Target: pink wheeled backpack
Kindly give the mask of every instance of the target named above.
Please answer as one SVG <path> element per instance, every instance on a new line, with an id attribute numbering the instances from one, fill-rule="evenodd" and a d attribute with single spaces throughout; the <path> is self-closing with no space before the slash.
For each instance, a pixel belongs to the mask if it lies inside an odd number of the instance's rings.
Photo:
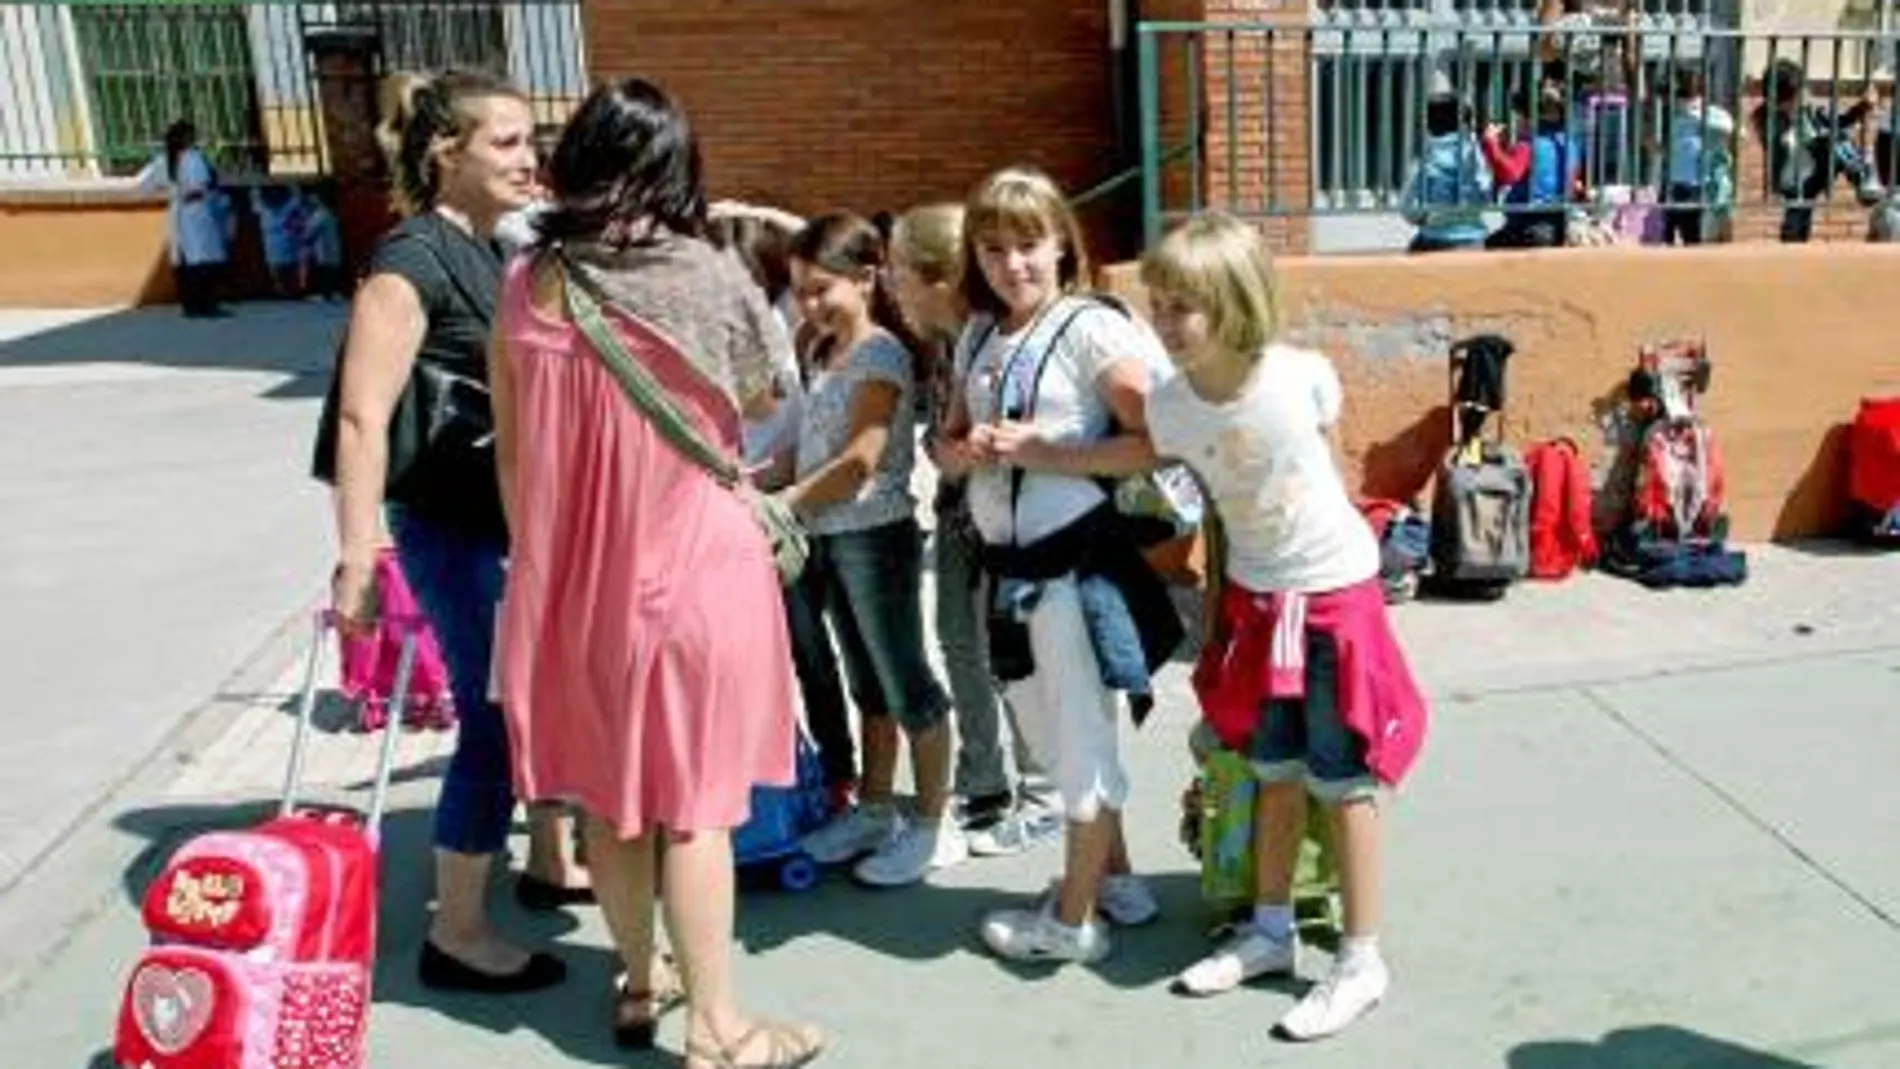
<path id="1" fill-rule="evenodd" d="M 368 815 L 299 807 L 296 799 L 312 717 L 317 667 L 332 617 L 320 615 L 300 699 L 298 722 L 278 816 L 251 830 L 210 832 L 192 839 L 173 856 L 144 896 L 143 918 L 151 939 L 125 983 L 112 1057 L 123 1069 L 362 1069 L 376 940 L 379 833 L 399 731 L 384 732 Z M 385 627 L 400 635 L 391 718 L 399 722 L 416 658 L 420 620 L 385 619 Z"/>

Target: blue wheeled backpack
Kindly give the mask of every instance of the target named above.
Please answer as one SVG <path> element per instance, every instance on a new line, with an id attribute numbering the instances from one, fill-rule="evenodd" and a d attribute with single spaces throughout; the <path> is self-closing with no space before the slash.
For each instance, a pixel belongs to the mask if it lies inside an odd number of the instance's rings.
<path id="1" fill-rule="evenodd" d="M 779 888 L 800 893 L 817 885 L 821 869 L 799 845 L 801 838 L 825 823 L 830 818 L 830 800 L 816 748 L 800 728 L 795 745 L 795 780 L 791 787 L 755 787 L 752 792 L 749 820 L 733 833 L 733 847 L 736 863 L 743 869 L 774 872 Z"/>

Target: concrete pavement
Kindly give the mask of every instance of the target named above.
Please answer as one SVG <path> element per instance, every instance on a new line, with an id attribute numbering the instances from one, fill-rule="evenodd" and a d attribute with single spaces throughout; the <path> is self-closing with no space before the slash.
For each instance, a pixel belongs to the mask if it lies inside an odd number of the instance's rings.
<path id="1" fill-rule="evenodd" d="M 742 984 L 761 1009 L 820 1020 L 838 1037 L 825 1066 L 1088 1064 L 1135 1067 L 1168 1062 L 1436 1069 L 1889 1069 L 1900 1062 L 1900 848 L 1900 801 L 1884 774 L 1900 752 L 1900 627 L 1892 607 L 1839 622 L 1835 645 L 1824 620 L 1814 648 L 1745 642 L 1760 614 L 1745 596 L 1707 595 L 1694 611 L 1703 656 L 1664 667 L 1630 655 L 1625 673 L 1605 671 L 1607 621 L 1646 605 L 1667 623 L 1679 600 L 1595 577 L 1523 591 L 1490 608 L 1411 605 L 1400 613 L 1408 644 L 1434 691 L 1436 722 L 1424 765 L 1391 810 L 1388 949 L 1398 981 L 1389 1004 L 1348 1036 L 1311 1048 L 1276 1046 L 1265 1030 L 1297 990 L 1282 984 L 1192 1003 L 1166 993 L 1165 980 L 1205 946 L 1191 862 L 1172 837 L 1192 709 L 1179 670 L 1169 672 L 1157 718 L 1127 741 L 1138 794 L 1129 818 L 1137 864 L 1152 874 L 1167 911 L 1157 927 L 1123 936 L 1116 956 L 1098 970 L 1025 971 L 1002 967 L 976 949 L 970 930 L 981 910 L 1039 890 L 1057 854 L 971 863 L 913 891 L 870 893 L 836 878 L 809 896 L 751 893 L 741 904 Z M 511 929 L 557 943 L 576 968 L 569 987 L 519 1001 L 443 998 L 419 989 L 409 975 L 427 899 L 427 809 L 445 738 L 406 737 L 389 843 L 383 958 L 371 1065 L 389 1068 L 439 1060 L 524 1067 L 625 1064 L 601 1029 L 612 958 L 596 911 L 526 917 L 498 887 L 498 905 Z M 123 868 L 95 874 L 113 888 L 106 904 L 10 1001 L 0 1022 L 0 1047 L 35 1069 L 89 1066 L 108 1041 L 114 989 L 140 940 L 133 895 L 185 833 L 252 818 L 275 790 L 288 740 L 291 670 L 214 712 L 227 727 L 161 789 L 116 813 L 110 833 L 132 849 Z M 1900 589 L 1900 558 L 1830 558 L 1773 549 L 1759 551 L 1758 573 L 1809 586 L 1850 574 L 1853 589 Z M 346 793 L 367 779 L 369 739 L 325 734 L 311 762 L 314 778 Z M 1570 620 L 1579 640 L 1545 647 L 1538 620 Z M 1545 684 L 1516 666 L 1542 652 Z M 1886 640 L 1858 653 L 1846 647 L 1865 634 Z"/>
<path id="2" fill-rule="evenodd" d="M 52 860 L 50 851 L 85 826 L 104 797 L 154 757 L 319 583 L 330 552 L 325 494 L 304 475 L 310 435 L 342 311 L 334 306 L 257 304 L 224 321 L 185 321 L 170 309 L 94 313 L 7 311 L 0 314 L 0 602 L 1 727 L 8 741 L 0 756 L 0 946 L 0 980 L 41 932 L 39 912 L 22 904 L 27 885 L 58 902 L 72 897 L 58 879 L 25 879 Z"/>
<path id="3" fill-rule="evenodd" d="M 1437 1069 L 1892 1069 L 1900 1060 L 1900 800 L 1885 772 L 1900 756 L 1900 559 L 1816 549 L 1753 548 L 1753 580 L 1742 590 L 1659 594 L 1598 576 L 1516 590 L 1498 606 L 1410 605 L 1398 614 L 1407 647 L 1436 704 L 1425 762 L 1390 810 L 1389 914 L 1383 933 L 1397 982 L 1388 1005 L 1343 1038 L 1310 1048 L 1275 1046 L 1265 1030 L 1298 989 L 1279 984 L 1194 1003 L 1167 994 L 1165 980 L 1206 946 L 1191 862 L 1173 838 L 1192 707 L 1179 669 L 1167 673 L 1156 718 L 1126 741 L 1137 792 L 1129 817 L 1134 854 L 1164 899 L 1162 923 L 1128 935 L 1101 969 L 1019 972 L 978 952 L 971 931 L 981 910 L 1039 890 L 1058 862 L 1056 852 L 968 864 L 916 890 L 870 893 L 836 878 L 808 896 L 752 893 L 741 902 L 742 986 L 760 1011 L 819 1020 L 837 1038 L 824 1066 L 1246 1064 Z M 61 373 L 0 360 L 0 418 L 25 414 L 31 436 L 5 418 L 5 491 L 60 502 L 28 461 L 42 438 L 76 448 L 97 397 L 135 412 L 172 411 L 167 440 L 71 471 L 95 478 L 133 462 L 116 497 L 142 504 L 133 523 L 104 503 L 79 524 L 81 489 L 7 537 L 6 597 L 37 590 L 40 626 L 12 620 L 5 669 L 39 705 L 11 703 L 14 746 L 42 747 L 7 767 L 5 806 L 31 814 L 41 789 L 57 800 L 74 749 L 104 786 L 0 903 L 0 964 L 15 983 L 0 1005 L 0 1065 L 30 1069 L 104 1069 L 118 986 L 140 943 L 135 896 L 184 835 L 257 818 L 282 774 L 301 625 L 274 626 L 318 597 L 326 547 L 319 495 L 299 478 L 310 412 L 305 364 L 264 372 L 306 395 L 302 402 L 259 401 L 265 377 L 212 369 L 86 370 L 83 381 L 21 381 Z M 417 988 L 410 973 L 427 899 L 428 809 L 447 738 L 405 737 L 387 851 L 383 951 L 370 1064 L 380 1069 L 438 1063 L 539 1067 L 649 1063 L 614 1052 L 603 1029 L 611 954 L 596 910 L 527 917 L 498 892 L 504 923 L 526 937 L 556 942 L 576 971 L 566 988 L 517 1001 L 443 998 Z M 84 545 L 62 576 L 136 579 L 89 595 L 131 618 L 117 643 L 158 645 L 166 658 L 85 660 L 61 652 L 91 619 L 20 576 L 22 550 L 56 560 Z M 165 455 L 236 479 L 188 516 L 172 516 L 135 475 Z M 329 794 L 358 793 L 371 765 L 370 741 L 344 732 L 320 736 L 309 767 Z M 185 613 L 212 564 L 250 569 L 223 613 Z M 169 532 L 173 578 L 132 553 L 152 531 Z M 58 656 L 91 690 L 46 681 Z M 127 778 L 122 768 L 163 738 L 162 756 Z M 244 490 L 276 518 L 239 514 Z M 670 1021 L 662 1045 L 678 1051 L 678 1023 Z"/>

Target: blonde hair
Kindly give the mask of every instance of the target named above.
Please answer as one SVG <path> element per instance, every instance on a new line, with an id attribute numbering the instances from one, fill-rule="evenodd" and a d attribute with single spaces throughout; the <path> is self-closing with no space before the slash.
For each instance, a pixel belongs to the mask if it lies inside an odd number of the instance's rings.
<path id="1" fill-rule="evenodd" d="M 961 276 L 965 209 L 961 203 L 946 202 L 917 207 L 905 212 L 894 224 L 891 236 L 891 247 L 921 279 L 929 283 L 957 283 Z"/>
<path id="2" fill-rule="evenodd" d="M 1223 350 L 1254 359 L 1277 334 L 1280 324 L 1280 309 L 1271 254 L 1258 228 L 1222 212 L 1209 212 L 1192 217 L 1169 232 L 1142 260 L 1141 280 L 1149 290 L 1185 299 L 1208 317 L 1211 337 Z"/>
<path id="3" fill-rule="evenodd" d="M 961 288 L 969 309 L 1001 317 L 1009 311 L 984 278 L 977 257 L 977 244 L 985 235 L 1000 233 L 1036 239 L 1053 235 L 1063 247 L 1057 273 L 1062 292 L 1070 292 L 1088 278 L 1089 266 L 1080 228 L 1073 210 L 1057 184 L 1047 173 L 1031 166 L 1014 166 L 994 173 L 973 189 L 965 207 Z"/>
<path id="4" fill-rule="evenodd" d="M 391 198 L 398 213 L 408 218 L 433 207 L 441 190 L 437 156 L 441 149 L 464 146 L 486 117 L 478 102 L 502 96 L 526 102 L 521 92 L 505 81 L 483 72 L 452 70 L 434 76 L 412 71 L 400 71 L 385 77 L 379 87 L 378 108 L 381 121 L 376 130 L 377 141 L 384 154 L 391 174 Z"/>

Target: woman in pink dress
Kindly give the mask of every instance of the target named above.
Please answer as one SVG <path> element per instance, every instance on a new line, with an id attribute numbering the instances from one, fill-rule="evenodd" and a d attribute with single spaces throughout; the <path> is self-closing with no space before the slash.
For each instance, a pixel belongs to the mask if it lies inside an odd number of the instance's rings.
<path id="1" fill-rule="evenodd" d="M 648 82 L 631 79 L 597 90 L 576 112 L 550 162 L 554 206 L 539 220 L 537 248 L 515 262 L 504 281 L 492 374 L 502 495 L 512 538 L 498 657 L 501 690 L 515 750 L 517 787 L 524 798 L 576 804 L 583 812 L 593 883 L 630 977 L 652 976 L 656 891 L 685 980 L 687 1069 L 798 1066 L 814 1058 L 822 1041 L 813 1029 L 752 1021 L 737 1009 L 730 971 L 735 876 L 729 831 L 746 821 L 751 787 L 791 783 L 795 701 L 779 583 L 768 545 L 747 501 L 680 453 L 632 400 L 567 314 L 570 284 L 604 303 L 611 330 L 705 438 L 731 456 L 740 449 L 742 418 L 768 414 L 784 333 L 742 267 L 704 241 L 706 210 L 697 146 L 679 107 Z M 623 1043 L 652 1045 L 656 992 L 621 989 L 615 1026 Z"/>

